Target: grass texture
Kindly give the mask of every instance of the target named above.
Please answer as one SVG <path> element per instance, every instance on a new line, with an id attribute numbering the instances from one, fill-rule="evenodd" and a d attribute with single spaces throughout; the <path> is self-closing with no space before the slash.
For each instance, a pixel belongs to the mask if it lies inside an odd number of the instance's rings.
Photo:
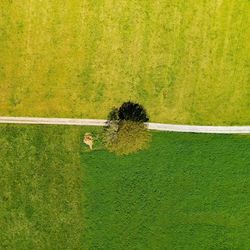
<path id="1" fill-rule="evenodd" d="M 86 196 L 85 212 L 87 216 L 85 242 L 86 249 L 117 249 L 121 250 L 136 249 L 165 249 L 208 250 L 237 249 L 246 250 L 250 248 L 250 206 L 249 202 L 250 192 L 250 172 L 249 167 L 250 155 L 249 151 L 250 137 L 238 136 L 203 135 L 154 132 L 153 137 L 153 142 L 149 150 L 125 157 L 118 157 L 103 151 L 96 151 L 90 154 L 82 154 L 82 161 L 86 168 L 84 182 L 84 189 Z"/>
<path id="2" fill-rule="evenodd" d="M 83 172 L 79 162 L 80 138 L 78 129 L 59 126 L 6 126 L 0 125 L 0 132 L 0 229 L 0 249 L 81 249 L 84 226 L 84 196 L 82 184 L 83 178 Z"/>
<path id="3" fill-rule="evenodd" d="M 0 228 L 5 230 L 0 230 L 0 249 L 102 249 L 106 250 L 113 249 L 125 250 L 136 249 L 185 249 L 189 250 L 217 249 L 235 249 L 248 250 L 250 246 L 250 208 L 249 204 L 250 190 L 249 154 L 250 136 L 204 135 L 154 132 L 151 146 L 148 150 L 124 157 L 119 157 L 100 148 L 90 152 L 83 147 L 82 138 L 85 132 L 98 133 L 99 129 L 87 127 L 83 128 L 56 126 L 28 126 L 0 125 L 0 138 Z"/>
<path id="4" fill-rule="evenodd" d="M 250 45 L 249 41 L 250 31 L 250 0 L 186 0 L 161 0 L 157 1 L 135 0 L 125 1 L 103 0 L 72 0 L 68 1 L 48 0 L 22 0 L 16 1 L 6 0 L 0 2 L 0 115 L 27 116 L 105 118 L 111 107 L 120 105 L 123 101 L 130 100 L 139 102 L 145 106 L 153 122 L 200 124 L 217 125 L 222 124 L 250 124 L 250 64 Z"/>

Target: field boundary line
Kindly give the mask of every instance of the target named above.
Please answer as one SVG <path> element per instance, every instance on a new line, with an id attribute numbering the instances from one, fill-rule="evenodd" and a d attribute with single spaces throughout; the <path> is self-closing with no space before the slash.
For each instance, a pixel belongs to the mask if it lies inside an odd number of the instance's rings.
<path id="1" fill-rule="evenodd" d="M 150 130 L 168 131 L 173 132 L 178 132 L 201 133 L 225 134 L 250 134 L 250 126 L 220 126 L 186 125 L 171 124 L 157 123 L 149 123 L 145 123 Z M 102 119 L 85 119 L 63 118 L 50 118 L 28 117 L 12 117 L 0 116 L 0 124 L 32 124 L 43 125 L 41 124 L 50 125 L 64 125 L 87 126 L 106 126 L 106 120 Z"/>

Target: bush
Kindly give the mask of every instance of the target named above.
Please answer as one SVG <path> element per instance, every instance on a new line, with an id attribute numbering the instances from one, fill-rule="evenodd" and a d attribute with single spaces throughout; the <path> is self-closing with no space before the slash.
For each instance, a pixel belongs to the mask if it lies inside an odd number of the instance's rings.
<path id="1" fill-rule="evenodd" d="M 134 103 L 129 101 L 122 104 L 118 111 L 119 120 L 128 120 L 138 122 L 147 122 L 149 119 L 147 114 L 146 111 L 143 106 L 137 103 Z"/>
<path id="2" fill-rule="evenodd" d="M 110 112 L 108 115 L 108 116 L 107 120 L 110 121 L 118 121 L 119 119 L 118 109 L 114 107 Z"/>
<path id="3" fill-rule="evenodd" d="M 118 121 L 108 121 L 108 126 L 104 128 L 104 133 L 103 140 L 107 148 L 111 147 L 112 145 L 116 143 L 118 135 L 118 131 L 119 127 Z"/>
<path id="4" fill-rule="evenodd" d="M 146 123 L 149 119 L 145 110 L 142 105 L 135 103 L 129 101 L 122 104 L 119 109 L 115 108 L 112 109 L 108 116 L 106 126 L 104 130 L 104 135 L 103 139 L 107 149 L 120 155 L 124 155 L 138 151 L 147 148 L 149 142 L 151 137 L 149 132 L 147 128 L 144 124 L 145 121 Z"/>
<path id="5" fill-rule="evenodd" d="M 149 143 L 151 139 L 151 135 L 148 130 L 146 126 L 142 123 L 141 122 L 129 121 L 123 121 L 119 123 L 119 127 L 113 127 L 107 128 L 106 137 L 108 139 L 106 142 L 106 146 L 109 151 L 114 152 L 119 155 L 125 155 L 139 151 L 147 148 Z M 118 130 L 114 133 L 114 128 Z"/>

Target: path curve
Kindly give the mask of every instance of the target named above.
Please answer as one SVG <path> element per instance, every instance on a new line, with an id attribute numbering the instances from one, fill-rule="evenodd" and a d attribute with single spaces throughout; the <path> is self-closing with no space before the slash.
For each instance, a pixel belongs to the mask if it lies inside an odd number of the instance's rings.
<path id="1" fill-rule="evenodd" d="M 228 134 L 250 134 L 250 126 L 208 126 L 186 125 L 163 124 L 161 123 L 146 123 L 146 124 L 150 130 L 168 131 L 177 132 L 205 133 Z M 66 125 L 89 126 L 105 126 L 106 120 L 100 119 L 84 119 L 62 118 L 50 118 L 28 117 L 0 117 L 0 123 L 7 124 L 36 124 L 59 125 Z"/>

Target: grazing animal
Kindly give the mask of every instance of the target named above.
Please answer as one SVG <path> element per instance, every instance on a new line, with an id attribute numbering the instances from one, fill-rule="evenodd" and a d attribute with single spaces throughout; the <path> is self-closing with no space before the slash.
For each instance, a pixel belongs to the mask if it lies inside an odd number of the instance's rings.
<path id="1" fill-rule="evenodd" d="M 89 146 L 90 150 L 94 149 L 93 148 L 93 138 L 91 134 L 92 133 L 85 133 L 83 141 L 85 144 Z"/>

